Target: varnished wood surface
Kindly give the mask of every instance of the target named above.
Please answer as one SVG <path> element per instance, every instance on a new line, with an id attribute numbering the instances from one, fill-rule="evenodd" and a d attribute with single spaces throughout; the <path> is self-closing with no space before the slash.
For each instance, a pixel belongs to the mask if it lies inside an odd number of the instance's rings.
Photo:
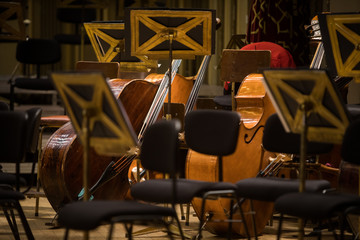
<path id="1" fill-rule="evenodd" d="M 40 203 L 39 216 L 35 217 L 34 214 L 35 198 L 28 198 L 20 203 L 23 208 L 26 215 L 34 236 L 36 240 L 52 240 L 63 239 L 64 233 L 64 229 L 60 228 L 55 228 L 45 225 L 51 222 L 55 214 L 46 198 L 40 198 Z M 287 219 L 284 224 L 284 229 L 282 239 L 297 239 L 297 223 L 295 219 Z M 12 235 L 2 211 L 0 213 L 0 240 L 12 240 L 14 239 Z M 272 226 L 269 225 L 265 227 L 264 233 L 259 238 L 259 240 L 275 240 L 278 221 L 276 214 Z M 108 226 L 102 226 L 90 233 L 90 240 L 102 240 L 107 238 Z M 191 209 L 190 227 L 183 225 L 186 234 L 193 236 L 196 232 L 198 225 L 198 218 L 192 216 L 193 210 Z M 159 231 L 154 233 L 135 237 L 133 239 L 168 239 L 163 231 Z M 116 225 L 113 237 L 114 240 L 120 240 L 125 239 L 125 233 L 122 224 Z M 77 240 L 83 239 L 83 233 L 79 231 L 71 231 L 70 239 Z M 227 239 L 225 238 L 216 236 L 206 231 L 204 233 L 204 239 L 216 240 Z M 324 230 L 322 239 L 326 240 L 334 239 L 330 231 Z M 20 226 L 21 239 L 27 239 L 21 226 Z M 135 226 L 135 231 L 146 228 L 144 226 Z M 306 230 L 307 233 L 312 230 L 310 221 Z M 316 239 L 316 237 L 306 237 L 307 240 L 310 239 Z M 346 239 L 351 239 L 351 236 L 348 234 Z"/>

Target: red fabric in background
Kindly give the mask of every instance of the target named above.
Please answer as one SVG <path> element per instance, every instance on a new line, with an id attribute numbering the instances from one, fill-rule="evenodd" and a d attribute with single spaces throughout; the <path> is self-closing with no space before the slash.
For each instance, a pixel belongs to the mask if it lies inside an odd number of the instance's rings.
<path id="1" fill-rule="evenodd" d="M 270 67 L 273 68 L 294 68 L 297 66 L 296 65 L 291 54 L 284 48 L 277 44 L 270 42 L 259 42 L 255 43 L 249 44 L 240 49 L 242 50 L 270 50 L 271 52 L 271 58 Z"/>

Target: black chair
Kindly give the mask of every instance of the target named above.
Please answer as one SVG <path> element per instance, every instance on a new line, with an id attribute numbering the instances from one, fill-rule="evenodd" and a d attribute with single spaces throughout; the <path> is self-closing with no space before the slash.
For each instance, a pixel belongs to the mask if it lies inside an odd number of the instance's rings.
<path id="1" fill-rule="evenodd" d="M 30 175 L 30 180 L 29 184 L 24 178 L 17 174 L 5 172 L 0 171 L 0 184 L 6 184 L 15 187 L 19 191 L 20 186 L 27 186 L 27 188 L 21 192 L 24 194 L 28 192 L 32 186 L 34 178 L 35 169 L 35 165 L 37 161 L 38 147 L 39 129 L 42 110 L 41 108 L 32 108 L 24 111 L 26 114 L 26 132 L 23 133 L 22 137 L 25 141 L 25 154 L 24 158 L 19 164 L 15 162 L 10 159 L 2 158 L 0 162 L 14 163 L 16 167 L 24 162 L 32 163 L 32 169 Z"/>
<path id="2" fill-rule="evenodd" d="M 65 239 L 67 239 L 69 233 L 69 229 L 73 229 L 87 231 L 92 230 L 104 223 L 110 224 L 109 239 L 112 235 L 113 225 L 118 222 L 123 223 L 127 231 L 128 239 L 132 239 L 132 228 L 134 224 L 153 224 L 157 225 L 161 224 L 167 228 L 170 237 L 172 240 L 172 235 L 169 228 L 171 224 L 175 221 L 180 230 L 181 228 L 175 209 L 173 208 L 164 207 L 132 201 L 104 201 L 92 200 L 94 201 L 82 202 L 84 201 L 75 202 L 65 205 L 58 213 L 58 223 L 66 228 Z M 174 172 L 175 170 L 174 161 L 170 161 L 176 158 L 178 143 L 178 135 L 180 128 L 179 122 L 175 121 L 166 121 L 164 120 L 151 125 L 144 135 L 140 151 L 140 159 L 145 162 L 152 162 L 161 159 L 163 163 L 169 162 L 165 165 L 170 165 Z M 171 191 L 169 194 L 173 196 L 176 192 Z M 168 220 L 165 219 L 167 216 Z"/>
<path id="3" fill-rule="evenodd" d="M 0 184 L 6 184 L 11 186 L 15 186 L 18 181 L 22 187 L 27 187 L 20 192 L 29 198 L 32 197 L 36 197 L 35 212 L 35 216 L 38 216 L 39 197 L 41 194 L 37 192 L 31 190 L 32 187 L 35 181 L 35 171 L 36 163 L 38 162 L 39 152 L 38 143 L 39 145 L 40 127 L 41 117 L 42 113 L 42 109 L 34 107 L 27 110 L 25 112 L 27 115 L 27 127 L 25 157 L 24 161 L 29 164 L 33 163 L 32 164 L 31 171 L 29 175 L 29 181 L 27 181 L 22 175 L 18 180 L 14 174 L 0 171 Z M 6 159 L 2 160 L 6 162 Z M 22 162 L 20 165 L 24 163 Z"/>
<path id="4" fill-rule="evenodd" d="M 280 213 L 280 222 L 278 232 L 278 239 L 280 239 L 283 215 L 287 215 L 309 220 L 318 221 L 316 222 L 326 221 L 333 230 L 334 237 L 337 239 L 337 235 L 335 231 L 338 227 L 332 223 L 334 217 L 338 217 L 340 229 L 340 236 L 343 240 L 347 216 L 350 214 L 360 215 L 360 196 L 335 191 L 325 193 L 311 193 L 307 192 L 301 193 L 294 193 L 283 195 L 275 201 L 275 210 Z M 355 165 L 360 165 L 360 140 L 359 136 L 360 132 L 360 119 L 351 122 L 345 133 L 342 145 L 341 154 L 343 162 L 351 163 Z M 319 231 L 319 238 L 321 238 L 321 231 Z"/>
<path id="5" fill-rule="evenodd" d="M 27 110 L 26 111 L 28 115 L 28 126 L 29 124 L 28 132 L 26 152 L 26 163 L 32 163 L 31 171 L 29 181 L 27 185 L 28 187 L 22 192 L 29 198 L 34 197 L 36 199 L 35 204 L 35 216 L 38 216 L 39 206 L 39 197 L 45 197 L 45 194 L 40 192 L 38 188 L 36 191 L 31 190 L 32 186 L 36 183 L 38 186 L 39 176 L 38 178 L 39 168 L 35 174 L 35 168 L 38 163 L 39 157 L 40 159 L 41 149 L 41 127 L 42 109 L 38 107 L 34 107 Z"/>
<path id="6" fill-rule="evenodd" d="M 38 151 L 40 122 L 41 122 L 42 110 L 40 107 L 34 107 L 27 110 L 25 110 L 28 116 L 28 131 L 27 138 L 26 151 L 27 155 L 26 157 L 26 161 L 29 162 L 33 163 L 32 172 L 33 174 L 34 172 L 35 163 L 37 163 Z"/>
<path id="7" fill-rule="evenodd" d="M 65 7 L 61 7 L 56 10 L 56 17 L 60 22 L 69 23 L 73 25 L 74 29 L 73 33 L 60 33 L 55 35 L 54 38 L 61 44 L 80 45 L 82 40 L 81 27 L 84 22 L 88 22 L 95 21 L 97 16 L 96 14 L 97 10 L 96 8 L 84 7 L 71 7 L 67 8 Z M 90 40 L 86 34 L 84 34 L 83 37 L 84 44 L 90 44 Z"/>
<path id="8" fill-rule="evenodd" d="M 276 199 L 284 194 L 292 192 L 298 192 L 300 183 L 299 179 L 286 179 L 272 176 L 262 177 L 260 172 L 259 176 L 241 180 L 235 183 L 237 187 L 237 193 L 241 200 L 239 203 L 240 206 L 246 199 L 270 202 L 274 202 Z M 277 114 L 272 114 L 266 122 L 264 130 L 262 143 L 263 147 L 266 151 L 279 153 L 299 155 L 300 153 L 300 134 L 287 133 L 284 129 L 280 120 Z M 307 146 L 307 154 L 310 156 L 330 152 L 333 146 L 332 144 L 328 144 L 309 142 Z M 306 191 L 311 192 L 320 192 L 325 189 L 330 189 L 331 185 L 328 181 L 319 179 L 321 180 L 306 180 L 305 184 L 306 186 Z M 257 239 L 257 234 L 254 214 L 252 214 L 253 230 Z"/>
<path id="9" fill-rule="evenodd" d="M 184 127 L 185 133 L 185 141 L 188 148 L 204 154 L 213 155 L 217 156 L 219 161 L 219 173 L 222 172 L 222 157 L 229 155 L 234 152 L 237 144 L 240 121 L 240 117 L 238 113 L 224 110 L 197 110 L 186 114 Z M 135 199 L 153 203 L 164 204 L 168 203 L 175 204 L 185 204 L 189 203 L 196 197 L 203 199 L 199 226 L 198 239 L 200 239 L 204 221 L 204 214 L 205 204 L 207 199 L 214 199 L 214 197 L 227 197 L 236 198 L 235 191 L 236 187 L 233 183 L 223 182 L 220 174 L 219 182 L 212 182 L 193 180 L 175 177 L 160 179 L 152 179 L 134 184 L 131 188 L 131 194 Z M 140 160 L 145 169 L 172 175 L 171 173 L 176 170 L 180 176 L 184 176 L 185 158 L 179 158 L 176 164 L 156 158 L 149 161 Z M 229 221 L 229 228 L 228 237 L 231 238 L 231 221 Z M 176 192 L 176 199 L 173 198 L 173 192 Z"/>
<path id="10" fill-rule="evenodd" d="M 26 144 L 27 138 L 26 134 L 28 125 L 27 118 L 28 117 L 26 112 L 22 112 L 0 111 L 0 122 L 1 126 L 0 143 L 0 159 L 16 163 L 16 176 L 15 189 L 10 185 L 5 182 L 0 182 L 0 204 L 4 212 L 6 218 L 11 229 L 15 239 L 20 239 L 20 235 L 18 229 L 14 212 L 16 210 L 21 221 L 27 237 L 29 239 L 35 239 L 25 216 L 19 201 L 25 199 L 24 193 L 19 192 L 20 188 L 20 162 L 24 161 L 26 150 Z"/>
<path id="11" fill-rule="evenodd" d="M 61 31 L 54 35 L 54 39 L 61 45 L 66 45 L 72 48 L 72 53 L 74 58 L 78 60 L 84 60 L 85 46 L 91 43 L 89 38 L 83 26 L 83 22 L 91 22 L 97 20 L 97 11 L 98 9 L 94 6 L 90 6 L 92 5 L 91 1 L 82 1 L 76 1 L 68 6 L 62 6 L 56 9 L 56 17 L 63 27 L 69 26 L 68 31 Z M 102 6 L 102 1 L 96 1 Z"/>
<path id="12" fill-rule="evenodd" d="M 26 66 L 34 65 L 36 68 L 36 76 L 31 76 L 29 72 L 25 72 L 24 76 L 14 78 L 9 80 L 10 86 L 10 109 L 14 111 L 15 97 L 15 89 L 27 90 L 28 93 L 34 94 L 38 93 L 43 94 L 51 94 L 53 98 L 52 100 L 52 104 L 57 104 L 57 93 L 54 89 L 52 82 L 49 78 L 42 76 L 41 70 L 41 66 L 49 65 L 53 65 L 61 60 L 61 52 L 59 44 L 55 40 L 47 39 L 28 39 L 24 41 L 19 41 L 17 46 L 16 53 L 16 58 L 19 63 L 24 64 L 24 68 L 26 69 Z"/>

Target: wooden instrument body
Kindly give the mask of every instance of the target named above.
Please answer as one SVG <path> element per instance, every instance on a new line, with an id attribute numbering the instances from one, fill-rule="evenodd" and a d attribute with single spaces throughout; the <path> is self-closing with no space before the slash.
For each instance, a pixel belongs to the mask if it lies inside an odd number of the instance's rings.
<path id="1" fill-rule="evenodd" d="M 261 157 L 262 149 L 261 145 L 262 139 L 262 129 L 268 117 L 275 112 L 271 101 L 267 95 L 261 80 L 262 74 L 249 74 L 243 81 L 235 98 L 237 106 L 236 110 L 241 116 L 241 123 L 236 151 L 231 155 L 223 157 L 223 180 L 234 183 L 242 179 L 254 177 L 258 174 L 260 170 L 267 166 L 269 157 L 274 155 L 266 151 L 262 161 Z M 202 154 L 190 150 L 187 156 L 186 177 L 190 179 L 213 181 L 218 181 L 218 162 L 216 157 Z M 273 203 L 253 201 L 254 207 L 258 234 L 262 232 L 266 224 L 269 220 L 273 211 Z M 222 199 L 220 200 L 211 200 L 206 204 L 205 211 L 214 213 L 214 219 L 228 219 L 224 213 L 229 211 L 230 200 Z M 226 234 L 228 227 L 227 222 L 207 222 L 206 229 L 211 232 L 217 234 Z M 242 236 L 246 236 L 244 227 L 242 223 L 233 223 L 232 228 L 232 232 Z M 201 201 L 196 199 L 192 203 L 195 211 L 199 217 L 201 209 Z M 253 236 L 251 217 L 250 214 L 246 214 L 246 221 L 252 236 Z M 241 208 L 246 212 L 250 210 L 250 205 L 249 201 L 245 201 Z M 238 211 L 233 218 L 240 219 L 240 215 Z"/>
<path id="2" fill-rule="evenodd" d="M 69 122 L 57 130 L 49 139 L 44 149 L 40 166 L 40 178 L 45 193 L 52 207 L 57 211 L 65 204 L 77 200 L 82 187 L 83 148 L 71 124 Z M 121 101 L 128 115 L 130 121 L 136 133 L 138 134 L 154 98 L 163 74 L 149 74 L 145 80 L 135 80 L 113 79 L 109 81 L 111 88 L 115 95 L 115 97 Z M 128 174 L 131 162 L 120 162 L 123 166 L 121 173 L 101 187 L 93 194 L 95 199 L 125 199 L 128 193 L 129 187 L 129 183 Z M 90 149 L 90 161 L 89 159 L 90 173 L 89 186 L 94 185 L 111 161 L 116 162 L 121 157 L 106 157 L 100 156 L 92 149 Z M 193 82 L 188 80 L 178 74 L 173 81 L 172 101 L 178 101 L 189 95 Z"/>
<path id="3" fill-rule="evenodd" d="M 77 199 L 82 187 L 83 148 L 71 124 L 67 123 L 56 131 L 49 139 L 44 149 L 40 169 L 40 179 L 46 196 L 56 212 L 62 205 Z M 154 97 L 159 84 L 155 82 L 140 80 L 126 81 L 119 79 L 114 79 L 109 82 L 116 97 L 121 100 L 135 131 L 138 132 Z M 93 196 L 98 199 L 122 199 L 125 197 L 129 187 L 127 176 L 129 165 L 123 169 L 124 174 L 120 174 L 108 182 L 110 188 L 100 188 Z M 90 158 L 89 162 L 90 170 L 89 186 L 93 186 L 111 161 L 116 161 L 118 158 L 100 156 L 92 149 L 90 149 Z M 137 96 L 134 93 L 143 93 Z"/>

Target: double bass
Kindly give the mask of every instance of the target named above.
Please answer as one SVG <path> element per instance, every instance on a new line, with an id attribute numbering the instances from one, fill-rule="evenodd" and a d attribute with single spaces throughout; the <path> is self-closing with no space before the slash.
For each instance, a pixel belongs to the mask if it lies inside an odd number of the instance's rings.
<path id="1" fill-rule="evenodd" d="M 69 202 L 78 200 L 82 185 L 81 179 L 82 163 L 82 147 L 70 123 L 69 123 L 56 131 L 50 138 L 44 150 L 41 165 L 40 177 L 46 196 L 56 212 L 65 204 Z M 159 85 L 160 79 L 165 75 L 159 74 L 152 74 L 143 80 L 132 80 L 114 79 L 109 82 L 112 89 L 117 99 L 121 100 L 136 133 L 141 137 L 146 128 L 151 122 L 156 120 L 163 100 L 159 100 L 156 96 L 159 92 Z M 113 161 L 116 163 L 116 176 L 112 176 L 105 186 L 97 188 L 92 197 L 99 199 L 126 199 L 129 188 L 129 175 L 131 175 L 131 165 L 136 156 L 124 156 L 119 159 L 99 156 L 91 148 L 91 153 L 90 164 L 91 168 L 90 177 L 90 185 L 95 186 L 102 177 Z M 173 81 L 172 86 L 173 91 L 171 97 L 172 102 L 186 104 L 186 111 L 190 111 L 193 107 L 199 91 L 210 56 L 206 56 L 196 76 L 192 78 L 185 78 L 180 75 L 176 75 Z M 156 114 L 149 114 L 152 110 Z M 175 71 L 179 67 L 174 67 Z M 167 82 L 161 81 L 162 84 Z"/>
<path id="2" fill-rule="evenodd" d="M 261 74 L 250 74 L 243 80 L 235 97 L 237 106 L 236 110 L 241 116 L 241 123 L 236 151 L 232 155 L 223 157 L 223 181 L 232 182 L 234 183 L 242 179 L 256 176 L 264 167 L 268 165 L 268 158 L 274 157 L 274 153 L 264 152 L 263 156 L 261 143 L 262 139 L 262 130 L 268 117 L 276 112 L 263 86 Z M 186 177 L 190 179 L 210 181 L 217 181 L 219 175 L 217 166 L 218 162 L 216 157 L 202 154 L 189 150 L 187 157 Z M 253 201 L 253 206 L 257 214 L 255 213 L 257 234 L 263 231 L 273 212 L 273 204 L 265 202 Z M 211 212 L 214 219 L 218 219 L 227 220 L 231 202 L 228 199 L 210 200 L 205 207 L 205 212 Z M 214 222 L 208 221 L 205 226 L 208 231 L 215 234 L 224 235 L 228 230 L 228 223 L 224 222 Z M 243 223 L 232 223 L 232 232 L 242 236 L 246 236 L 245 229 Z M 201 210 L 201 200 L 195 198 L 192 203 L 194 209 L 198 216 Z M 250 235 L 254 236 L 251 224 L 251 218 L 250 214 L 245 214 L 245 220 L 248 225 Z M 249 211 L 250 205 L 247 199 L 241 206 L 244 212 Z M 240 219 L 240 214 L 235 214 L 233 219 Z"/>
<path id="3" fill-rule="evenodd" d="M 44 149 L 40 166 L 40 179 L 45 193 L 53 209 L 57 212 L 64 204 L 78 200 L 82 187 L 82 168 L 83 148 L 71 124 L 67 123 L 56 131 L 49 139 Z M 135 80 L 113 79 L 108 82 L 117 99 L 122 102 L 135 132 L 140 134 L 143 128 L 145 118 L 148 114 L 150 108 L 160 104 L 159 99 L 154 99 L 158 95 L 160 86 L 165 86 L 165 79 L 166 74 L 151 74 L 142 80 Z M 117 163 L 116 168 L 117 174 L 107 183 L 109 187 L 103 187 L 98 189 L 92 196 L 99 199 L 124 199 L 129 189 L 128 172 L 131 163 L 135 156 L 131 156 L 123 158 L 109 157 L 99 156 L 91 147 L 89 164 L 90 168 L 90 178 L 89 185 L 92 186 L 98 181 L 111 162 Z M 192 86 L 192 82 L 179 75 L 175 75 L 181 61 L 178 59 L 177 66 L 173 68 L 173 75 L 174 81 L 181 81 L 185 84 Z M 176 100 L 176 95 L 174 94 L 172 99 Z M 152 120 L 156 120 L 156 116 L 152 116 Z M 161 95 L 157 97 L 165 97 Z"/>

